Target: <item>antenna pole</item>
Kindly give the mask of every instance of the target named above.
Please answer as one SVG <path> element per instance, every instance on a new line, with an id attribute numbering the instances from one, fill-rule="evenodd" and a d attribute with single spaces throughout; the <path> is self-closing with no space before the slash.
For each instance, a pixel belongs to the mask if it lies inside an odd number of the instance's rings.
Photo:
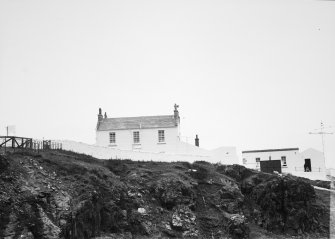
<path id="1" fill-rule="evenodd" d="M 320 132 L 309 132 L 309 134 L 319 134 L 321 135 L 322 143 L 322 149 L 324 161 L 325 166 L 326 164 L 325 149 L 325 134 L 333 134 L 333 132 L 325 132 L 324 129 L 324 125 L 322 121 L 321 122 L 321 127 L 320 129 L 316 129 L 316 130 L 320 130 Z"/>
<path id="2" fill-rule="evenodd" d="M 322 121 L 321 123 L 321 133 L 322 143 L 323 151 L 324 161 L 325 159 L 325 147 L 324 132 L 324 126 Z"/>

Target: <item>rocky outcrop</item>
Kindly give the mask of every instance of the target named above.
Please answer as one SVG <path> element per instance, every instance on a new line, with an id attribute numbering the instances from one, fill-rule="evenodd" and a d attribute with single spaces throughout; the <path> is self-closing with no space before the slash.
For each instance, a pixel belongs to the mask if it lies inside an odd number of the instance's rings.
<path id="1" fill-rule="evenodd" d="M 183 236 L 192 237 L 198 237 L 198 231 L 196 227 L 196 216 L 188 207 L 184 206 L 178 206 L 174 211 L 172 215 L 171 226 L 175 229 L 183 232 Z"/>
<path id="2" fill-rule="evenodd" d="M 179 205 L 194 205 L 194 200 L 196 196 L 194 192 L 194 188 L 195 182 L 189 179 L 188 181 L 182 179 L 178 177 L 171 177 L 171 175 L 167 176 L 162 175 L 162 178 L 159 179 L 151 185 L 151 191 L 153 196 L 156 197 L 162 206 L 170 210 L 175 207 Z"/>
<path id="3" fill-rule="evenodd" d="M 320 232 L 327 233 L 330 228 L 319 220 L 325 212 L 323 208 L 316 204 L 316 195 L 313 186 L 303 179 L 291 176 L 282 176 L 263 173 L 251 170 L 238 165 L 231 166 L 220 166 L 217 171 L 232 176 L 241 186 L 241 190 L 245 198 L 243 206 L 245 215 L 253 222 L 262 227 L 270 231 L 281 233 L 300 234 L 307 232 Z"/>
<path id="4" fill-rule="evenodd" d="M 88 156 L 63 151 L 37 154 L 18 152 L 1 157 L 0 163 L 3 167 L 0 171 L 0 238 L 68 238 L 72 239 L 87 238 L 128 238 L 248 238 L 251 225 L 273 232 L 291 235 L 317 232 L 321 235 L 327 235 L 327 221 L 325 212 L 327 208 L 320 206 L 318 196 L 309 182 L 290 176 L 282 177 L 275 175 L 261 173 L 236 165 L 214 165 L 204 162 L 196 162 L 192 164 L 179 162 L 174 163 L 140 162 L 115 160 L 101 161 Z"/>

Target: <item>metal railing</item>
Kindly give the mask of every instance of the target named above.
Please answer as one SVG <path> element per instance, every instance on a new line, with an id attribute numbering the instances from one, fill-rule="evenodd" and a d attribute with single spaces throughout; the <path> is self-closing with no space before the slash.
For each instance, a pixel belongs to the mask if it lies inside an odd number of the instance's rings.
<path id="1" fill-rule="evenodd" d="M 319 167 L 313 167 L 310 169 L 309 167 L 308 169 L 304 167 L 295 167 L 294 170 L 298 172 L 325 172 L 325 170 L 323 168 Z"/>

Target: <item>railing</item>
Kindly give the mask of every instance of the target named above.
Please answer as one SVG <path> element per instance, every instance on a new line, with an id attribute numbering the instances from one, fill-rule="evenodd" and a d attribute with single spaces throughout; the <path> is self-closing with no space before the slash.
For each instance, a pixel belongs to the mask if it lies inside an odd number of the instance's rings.
<path id="1" fill-rule="evenodd" d="M 0 148 L 2 148 L 6 150 L 7 148 L 18 149 L 30 149 L 39 151 L 40 150 L 49 150 L 47 149 L 54 150 L 58 150 L 62 149 L 62 144 L 60 143 L 49 140 L 38 140 L 30 138 L 13 136 L 0 136 Z"/>
<path id="2" fill-rule="evenodd" d="M 294 170 L 298 172 L 324 172 L 325 170 L 323 168 L 319 167 L 312 167 L 312 168 L 311 170 L 304 167 L 295 167 Z"/>

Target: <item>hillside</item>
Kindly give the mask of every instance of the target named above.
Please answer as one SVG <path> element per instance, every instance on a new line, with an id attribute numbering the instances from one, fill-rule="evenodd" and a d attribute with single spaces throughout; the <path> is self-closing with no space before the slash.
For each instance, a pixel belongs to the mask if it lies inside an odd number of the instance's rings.
<path id="1" fill-rule="evenodd" d="M 144 162 L 125 160 L 99 160 L 88 156 L 65 151 L 46 151 L 39 154 L 28 152 L 11 153 L 0 157 L 0 238 L 122 238 L 329 238 L 330 191 L 313 189 L 309 181 L 291 176 L 272 175 L 258 172 L 236 165 L 214 165 L 204 162 L 187 163 L 183 162 L 168 163 L 164 162 Z"/>

